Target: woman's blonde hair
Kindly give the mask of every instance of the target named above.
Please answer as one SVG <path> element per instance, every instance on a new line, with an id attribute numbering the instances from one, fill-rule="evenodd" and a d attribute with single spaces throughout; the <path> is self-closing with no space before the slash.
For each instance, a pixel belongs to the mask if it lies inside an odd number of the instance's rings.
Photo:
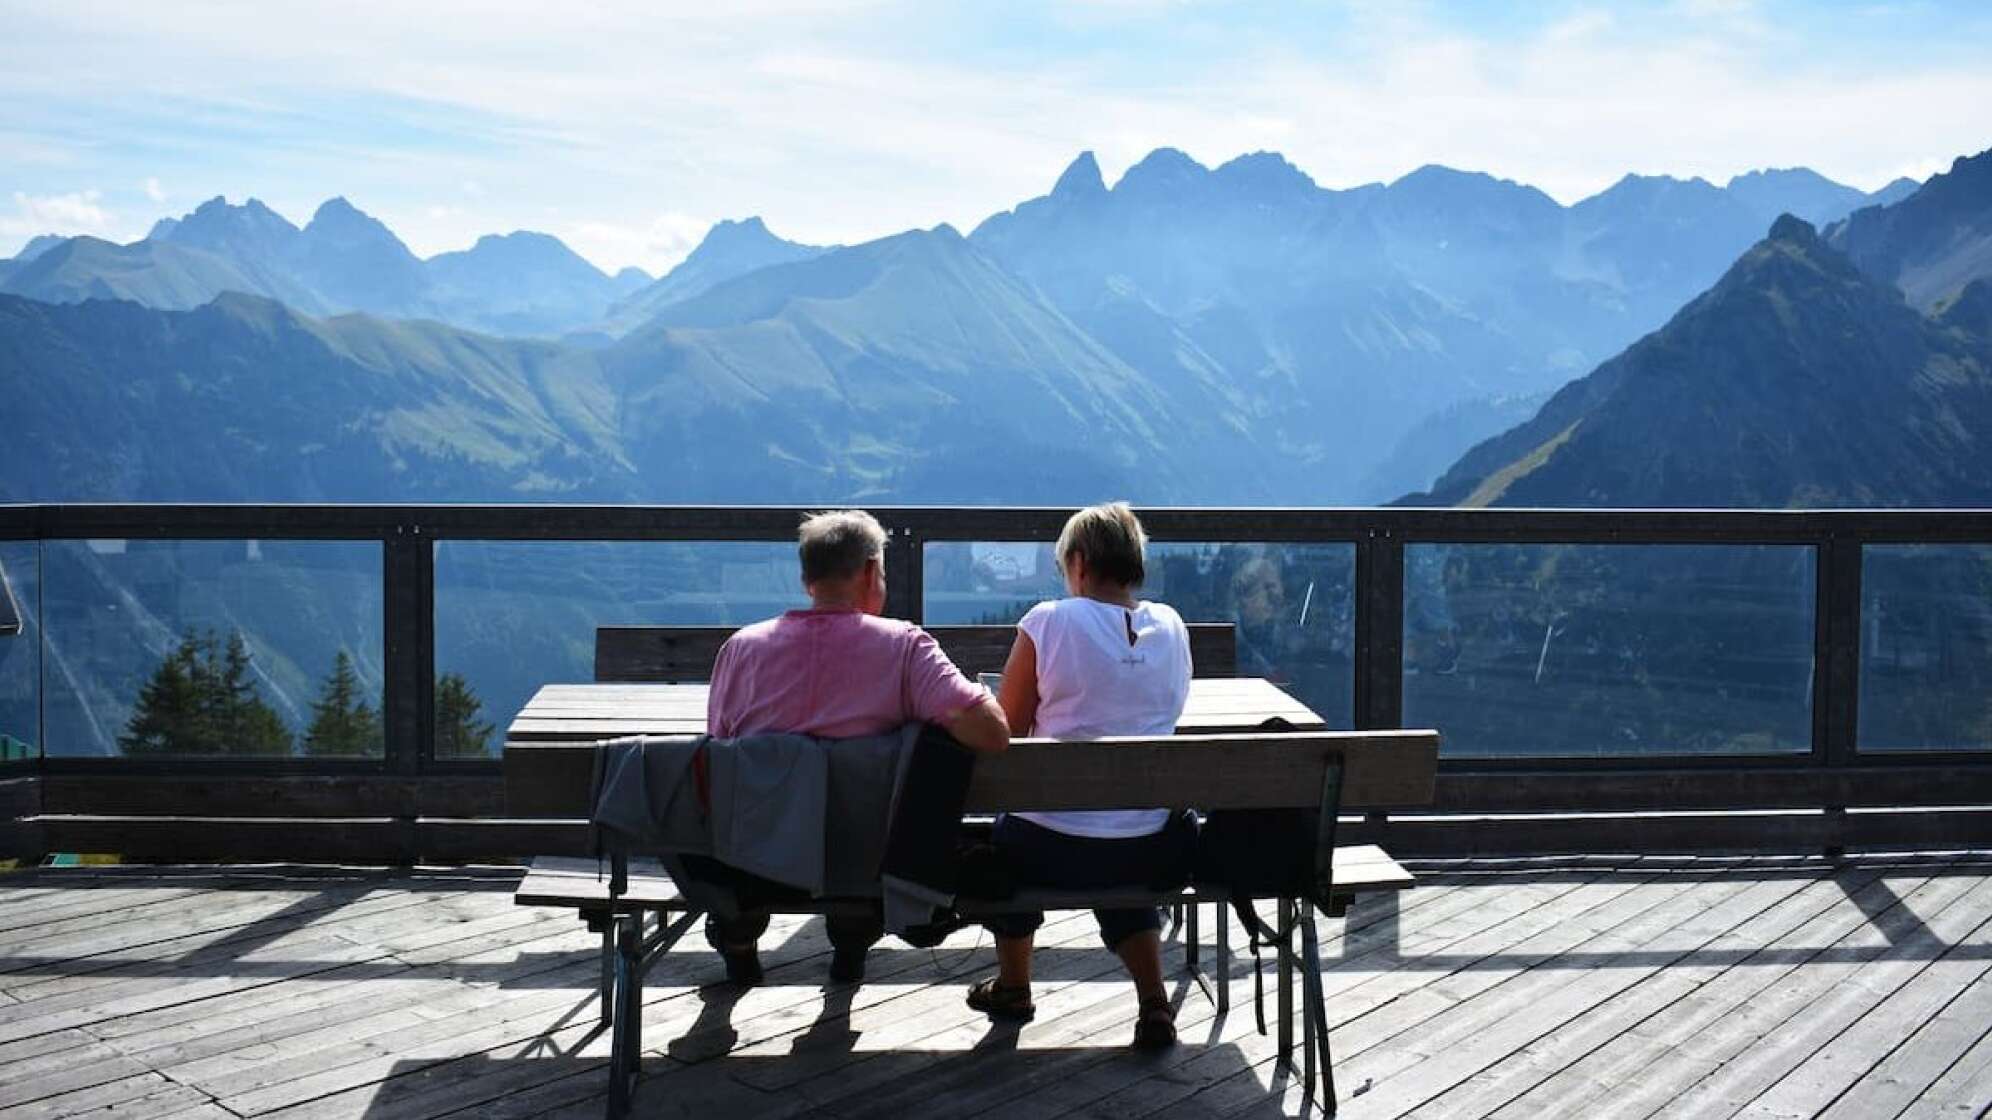
<path id="1" fill-rule="evenodd" d="M 1083 508 L 1068 519 L 1056 543 L 1055 556 L 1060 571 L 1064 572 L 1068 557 L 1075 553 L 1083 558 L 1087 572 L 1109 582 L 1134 588 L 1144 583 L 1146 534 L 1134 512 L 1126 502 L 1115 502 Z"/>

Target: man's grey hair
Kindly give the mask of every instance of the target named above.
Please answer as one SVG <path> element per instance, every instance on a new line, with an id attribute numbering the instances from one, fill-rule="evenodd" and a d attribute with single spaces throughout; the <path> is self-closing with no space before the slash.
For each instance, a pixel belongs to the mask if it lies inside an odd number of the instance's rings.
<path id="1" fill-rule="evenodd" d="M 799 530 L 799 553 L 803 580 L 807 583 L 847 578 L 856 575 L 867 561 L 882 557 L 887 537 L 885 530 L 871 514 L 861 510 L 834 510 L 811 514 L 804 519 Z"/>

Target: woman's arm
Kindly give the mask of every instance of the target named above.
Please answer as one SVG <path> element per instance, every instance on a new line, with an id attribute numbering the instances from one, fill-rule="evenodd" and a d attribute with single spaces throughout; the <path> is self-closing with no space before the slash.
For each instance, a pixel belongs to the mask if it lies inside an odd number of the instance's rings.
<path id="1" fill-rule="evenodd" d="M 1037 679 L 1037 657 L 1034 643 L 1027 633 L 1019 630 L 1004 668 L 999 702 L 1009 725 L 1012 736 L 1027 736 L 1032 732 L 1039 703 Z"/>

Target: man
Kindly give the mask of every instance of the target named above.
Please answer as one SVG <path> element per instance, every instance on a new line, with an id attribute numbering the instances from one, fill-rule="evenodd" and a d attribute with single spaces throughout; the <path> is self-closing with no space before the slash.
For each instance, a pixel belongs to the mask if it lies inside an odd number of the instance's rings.
<path id="1" fill-rule="evenodd" d="M 938 724 L 965 746 L 978 751 L 1000 751 L 1009 744 L 1009 730 L 1003 712 L 986 690 L 966 679 L 925 631 L 910 623 L 880 617 L 886 598 L 884 562 L 885 531 L 868 512 L 849 510 L 814 514 L 803 521 L 798 535 L 802 585 L 813 605 L 742 629 L 723 646 L 714 665 L 708 708 L 708 733 L 721 739 L 761 733 L 796 733 L 832 739 L 877 735 L 916 721 Z M 749 913 L 732 920 L 709 918 L 706 933 L 736 983 L 754 983 L 761 977 L 756 941 L 768 924 L 768 915 Z M 863 979 L 865 953 L 883 934 L 882 922 L 876 914 L 867 917 L 833 916 L 826 919 L 833 948 L 832 980 L 847 982 Z"/>

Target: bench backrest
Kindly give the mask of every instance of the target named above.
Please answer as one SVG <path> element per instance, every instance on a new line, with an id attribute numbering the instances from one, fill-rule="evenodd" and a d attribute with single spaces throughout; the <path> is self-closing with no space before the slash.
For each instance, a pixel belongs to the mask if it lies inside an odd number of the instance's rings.
<path id="1" fill-rule="evenodd" d="M 1004 753 L 979 757 L 965 807 L 970 812 L 1167 807 L 1210 809 L 1311 807 L 1318 804 L 1329 760 L 1342 759 L 1341 805 L 1357 810 L 1427 806 L 1433 795 L 1439 739 L 1435 730 L 1402 731 L 1250 733 L 1084 741 L 1018 740 Z M 594 745 L 584 743 L 512 743 L 504 755 L 508 816 L 581 819 L 588 816 Z"/>
<path id="2" fill-rule="evenodd" d="M 597 682 L 634 683 L 679 683 L 708 681 L 719 648 L 738 628 L 726 627 L 609 626 L 596 630 L 594 678 Z M 1001 671 L 1016 636 L 1014 625 L 942 625 L 927 628 L 955 664 L 967 675 Z M 1232 677 L 1236 675 L 1236 629 L 1231 623 L 1194 623 L 1189 625 L 1192 660 L 1197 677 Z"/>

